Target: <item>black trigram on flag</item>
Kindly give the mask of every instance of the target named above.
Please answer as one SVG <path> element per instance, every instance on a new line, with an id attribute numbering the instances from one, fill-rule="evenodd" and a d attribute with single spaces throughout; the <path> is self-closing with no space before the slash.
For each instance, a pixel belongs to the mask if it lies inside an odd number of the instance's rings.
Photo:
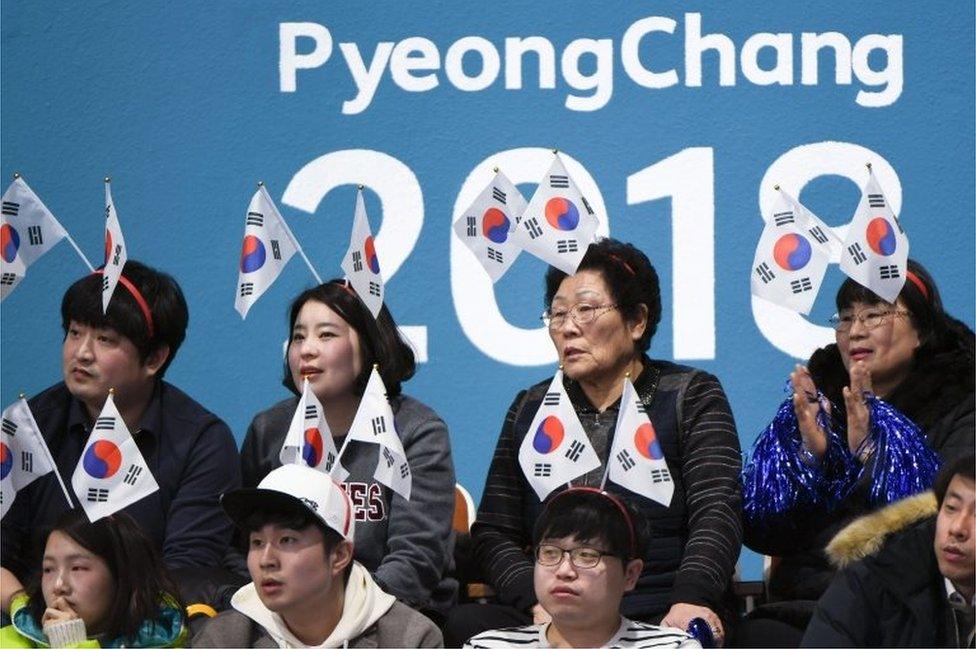
<path id="1" fill-rule="evenodd" d="M 386 432 L 385 418 L 383 416 L 379 416 L 372 419 L 371 423 L 374 436 L 379 435 Z"/>
<path id="2" fill-rule="evenodd" d="M 29 241 L 30 245 L 43 245 L 43 238 L 42 229 L 40 225 L 28 226 L 28 233 Z"/>
<path id="3" fill-rule="evenodd" d="M 615 456 L 620 463 L 622 467 L 625 471 L 628 471 L 634 467 L 636 463 L 626 449 L 624 449 Z"/>
<path id="4" fill-rule="evenodd" d="M 796 280 L 790 282 L 791 289 L 794 294 L 797 294 L 811 290 L 812 290 L 812 284 L 811 280 L 807 277 L 803 277 L 803 278 Z"/>
<path id="5" fill-rule="evenodd" d="M 496 187 L 492 187 L 492 197 L 497 201 L 503 204 L 506 204 L 507 196 L 505 192 Z"/>
<path id="6" fill-rule="evenodd" d="M 385 461 L 388 468 L 394 466 L 396 459 L 392 452 L 386 447 L 382 447 L 382 455 Z"/>
<path id="7" fill-rule="evenodd" d="M 272 251 L 272 255 L 275 260 L 281 260 L 282 256 L 281 257 L 280 245 L 279 241 L 275 239 L 271 239 L 270 242 Z"/>
<path id="8" fill-rule="evenodd" d="M 254 212 L 248 212 L 246 218 L 246 225 L 253 225 L 259 227 L 263 227 L 264 221 L 264 217 L 262 213 Z"/>
<path id="9" fill-rule="evenodd" d="M 466 218 L 467 228 L 466 233 L 468 237 L 477 237 L 477 217 L 470 216 Z"/>
<path id="10" fill-rule="evenodd" d="M 124 483 L 134 486 L 138 480 L 140 475 L 143 471 L 143 467 L 133 464 L 129 466 L 129 467 L 123 480 Z"/>
<path id="11" fill-rule="evenodd" d="M 767 263 L 764 262 L 755 268 L 755 272 L 757 273 L 764 284 L 767 284 L 775 278 L 775 274 L 772 272 Z"/>
<path id="12" fill-rule="evenodd" d="M 0 285 L 5 285 L 7 286 L 12 285 L 16 282 L 17 275 L 13 273 L 3 273 L 0 276 Z"/>
<path id="13" fill-rule="evenodd" d="M 848 246 L 847 250 L 853 261 L 855 265 L 859 265 L 864 262 L 867 258 L 858 242 L 856 242 L 850 246 Z"/>
<path id="14" fill-rule="evenodd" d="M 808 230 L 809 234 L 816 240 L 820 243 L 824 244 L 828 242 L 828 237 L 819 226 L 814 226 Z"/>
<path id="15" fill-rule="evenodd" d="M 646 415 L 647 413 L 647 409 L 646 405 L 642 402 L 638 401 L 636 405 L 637 412 Z"/>
<path id="16" fill-rule="evenodd" d="M 112 262 L 112 265 L 118 266 L 120 262 L 120 257 L 122 250 L 122 245 L 118 243 L 115 247 L 114 254 Z"/>
<path id="17" fill-rule="evenodd" d="M 353 269 L 355 272 L 359 272 L 363 270 L 362 253 L 358 251 L 354 251 L 351 256 L 353 264 Z"/>
<path id="18" fill-rule="evenodd" d="M 306 406 L 305 413 L 305 419 L 314 419 L 318 417 L 318 413 L 317 406 L 312 404 Z"/>
<path id="19" fill-rule="evenodd" d="M 97 502 L 102 503 L 108 502 L 109 490 L 104 488 L 89 488 L 87 494 L 86 501 L 93 503 Z"/>
<path id="20" fill-rule="evenodd" d="M 557 240 L 557 253 L 578 252 L 578 242 L 574 239 L 567 240 Z"/>
<path id="21" fill-rule="evenodd" d="M 581 199 L 585 208 L 585 209 L 589 215 L 593 215 L 594 213 L 590 205 L 586 199 L 586 198 L 581 195 Z"/>
<path id="22" fill-rule="evenodd" d="M 102 286 L 102 290 L 103 292 L 108 290 L 109 289 L 110 281 L 108 277 L 107 276 L 103 276 Z"/>
<path id="23" fill-rule="evenodd" d="M 560 401 L 560 392 L 556 391 L 554 392 L 547 392 L 542 400 L 544 405 L 552 406 L 559 405 Z"/>
<path id="24" fill-rule="evenodd" d="M 896 279 L 900 277 L 899 269 L 897 265 L 887 265 L 879 267 L 879 274 L 881 279 Z"/>
<path id="25" fill-rule="evenodd" d="M 785 212 L 775 213 L 773 217 L 775 225 L 780 226 L 796 222 L 793 211 L 787 211 Z"/>
<path id="26" fill-rule="evenodd" d="M 379 284 L 370 280 L 368 290 L 371 295 L 378 297 L 381 295 L 381 288 Z"/>
<path id="27" fill-rule="evenodd" d="M 249 282 L 245 282 L 240 284 L 240 296 L 244 297 L 252 295 L 254 291 L 254 284 Z"/>
<path id="28" fill-rule="evenodd" d="M 553 174 L 549 176 L 550 183 L 550 187 L 555 188 L 569 188 L 569 180 L 568 176 L 562 175 Z"/>
<path id="29" fill-rule="evenodd" d="M 19 203 L 8 201 L 2 201 L 2 214 L 10 216 L 17 216 L 19 211 Z"/>
<path id="30" fill-rule="evenodd" d="M 406 478 L 410 473 L 409 466 L 405 461 L 400 467 L 400 472 L 401 478 Z"/>
<path id="31" fill-rule="evenodd" d="M 671 482 L 671 477 L 669 471 L 665 469 L 652 469 L 650 473 L 652 483 Z"/>
<path id="32" fill-rule="evenodd" d="M 100 417 L 96 419 L 95 427 L 94 425 L 95 430 L 112 430 L 115 428 L 116 418 L 114 417 Z"/>
<path id="33" fill-rule="evenodd" d="M 881 208 L 885 207 L 885 199 L 883 194 L 868 194 L 868 202 L 870 207 L 877 208 Z"/>
<path id="34" fill-rule="evenodd" d="M 33 454 L 28 451 L 21 451 L 21 470 L 25 472 L 33 472 Z"/>
<path id="35" fill-rule="evenodd" d="M 571 461 L 576 462 L 587 447 L 578 440 L 574 440 L 570 445 L 565 454 L 565 457 Z"/>
<path id="36" fill-rule="evenodd" d="M 542 230 L 538 223 L 538 220 L 534 217 L 523 222 L 523 224 L 527 231 L 529 235 L 530 239 L 534 240 L 543 234 Z"/>
<path id="37" fill-rule="evenodd" d="M 487 247 L 487 255 L 488 259 L 494 261 L 498 263 L 504 263 L 503 253 L 488 246 Z"/>
<path id="38" fill-rule="evenodd" d="M 18 427 L 16 423 L 8 419 L 4 418 L 2 420 L 2 432 L 12 436 L 14 436 L 16 432 Z"/>
<path id="39" fill-rule="evenodd" d="M 326 472 L 330 472 L 334 464 L 336 457 L 332 452 L 328 452 L 326 457 L 325 468 Z"/>
<path id="40" fill-rule="evenodd" d="M 552 465 L 548 463 L 536 463 L 534 466 L 533 473 L 534 477 L 550 477 L 552 473 Z"/>

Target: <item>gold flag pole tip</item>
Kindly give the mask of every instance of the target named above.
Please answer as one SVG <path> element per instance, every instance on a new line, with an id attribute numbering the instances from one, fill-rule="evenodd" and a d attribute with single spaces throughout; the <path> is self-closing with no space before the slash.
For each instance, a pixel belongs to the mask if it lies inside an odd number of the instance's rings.
<path id="1" fill-rule="evenodd" d="M 16 170 L 13 174 L 13 179 L 15 180 L 20 178 L 21 176 L 22 175 L 18 172 Z"/>
<path id="2" fill-rule="evenodd" d="M 774 190 L 779 191 L 780 189 L 780 185 L 776 184 L 775 186 L 774 184 Z"/>
<path id="3" fill-rule="evenodd" d="M 561 362 L 558 367 L 559 371 L 562 371 L 564 368 L 564 366 Z"/>
<path id="4" fill-rule="evenodd" d="M 553 155 L 558 154 L 559 150 L 557 148 L 553 148 L 552 151 Z"/>
<path id="5" fill-rule="evenodd" d="M 25 393 L 24 392 L 20 392 L 19 394 L 19 398 L 22 399 L 26 398 L 25 397 Z"/>
<path id="6" fill-rule="evenodd" d="M 362 184 L 358 184 L 357 186 L 359 191 L 365 190 L 364 189 L 364 185 Z"/>
<path id="7" fill-rule="evenodd" d="M 107 176 L 105 176 L 104 179 L 104 183 L 109 184 L 107 183 L 111 183 L 111 177 Z"/>
<path id="8" fill-rule="evenodd" d="M 872 169 L 872 163 L 868 162 L 867 164 L 866 162 L 866 166 L 869 171 Z"/>
<path id="9" fill-rule="evenodd" d="M 261 180 L 260 179 L 257 183 L 257 187 L 259 188 L 264 186 L 264 182 Z"/>
<path id="10" fill-rule="evenodd" d="M 378 364 L 374 363 L 373 365 L 373 369 L 378 371 Z"/>
<path id="11" fill-rule="evenodd" d="M 114 396 L 115 392 L 115 388 L 114 387 L 110 387 L 109 390 L 109 394 Z"/>
<path id="12" fill-rule="evenodd" d="M 499 171 L 499 167 L 496 166 L 492 168 L 494 173 L 498 173 Z"/>

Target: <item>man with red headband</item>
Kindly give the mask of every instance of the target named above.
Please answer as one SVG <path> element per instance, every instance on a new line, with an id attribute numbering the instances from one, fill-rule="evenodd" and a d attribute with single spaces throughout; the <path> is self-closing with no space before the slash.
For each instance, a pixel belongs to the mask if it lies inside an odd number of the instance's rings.
<path id="1" fill-rule="evenodd" d="M 504 647 L 645 647 L 689 649 L 702 647 L 697 641 L 683 631 L 630 620 L 620 615 L 620 603 L 624 592 L 633 589 L 642 571 L 648 536 L 646 522 L 637 517 L 629 505 L 612 494 L 588 486 L 568 489 L 552 496 L 536 523 L 533 536 L 535 553 L 534 583 L 537 599 L 551 617 L 550 623 L 482 632 L 471 638 L 464 646 L 471 649 L 500 649 Z"/>
<path id="2" fill-rule="evenodd" d="M 218 495 L 240 486 L 239 459 L 235 440 L 225 423 L 175 387 L 161 380 L 186 336 L 188 308 L 178 283 L 170 276 L 129 259 L 106 313 L 102 309 L 102 276 L 98 272 L 76 281 L 63 296 L 61 314 L 65 335 L 62 351 L 63 380 L 28 401 L 61 475 L 71 476 L 85 447 L 93 424 L 113 387 L 115 403 L 159 485 L 158 491 L 124 509 L 161 548 L 168 568 L 218 566 L 232 535 L 232 523 L 221 513 Z M 2 607 L 7 610 L 10 596 L 38 570 L 45 532 L 69 506 L 54 476 L 48 475 L 22 489 L 1 523 Z"/>

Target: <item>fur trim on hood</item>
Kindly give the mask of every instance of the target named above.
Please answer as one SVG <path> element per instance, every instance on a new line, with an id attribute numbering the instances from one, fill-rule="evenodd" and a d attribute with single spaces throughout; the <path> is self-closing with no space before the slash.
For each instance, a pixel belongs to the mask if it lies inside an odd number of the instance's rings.
<path id="1" fill-rule="evenodd" d="M 937 511 L 935 495 L 932 491 L 927 491 L 911 497 L 901 500 L 855 520 L 842 529 L 830 542 L 824 550 L 831 564 L 839 569 L 845 568 L 852 563 L 874 554 L 881 548 L 888 536 L 901 530 L 916 522 L 935 515 Z"/>

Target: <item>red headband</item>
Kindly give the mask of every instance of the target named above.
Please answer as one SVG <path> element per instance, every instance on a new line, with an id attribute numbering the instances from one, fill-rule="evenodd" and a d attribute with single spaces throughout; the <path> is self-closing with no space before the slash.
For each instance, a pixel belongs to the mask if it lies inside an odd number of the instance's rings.
<path id="1" fill-rule="evenodd" d="M 636 537 L 635 528 L 630 514 L 620 498 L 606 491 L 592 487 L 570 487 L 563 491 L 556 494 L 547 505 L 547 509 L 557 499 L 566 494 L 583 492 L 587 493 L 591 493 L 603 496 L 613 503 L 620 512 L 627 525 L 629 534 L 631 558 L 642 558 L 637 556 Z"/>
<path id="2" fill-rule="evenodd" d="M 148 336 L 150 340 L 154 338 L 154 324 L 151 312 L 147 302 L 138 289 L 130 280 L 121 274 L 118 281 L 127 289 L 134 299 L 143 314 L 146 321 Z M 93 272 L 96 275 L 104 275 L 104 271 L 100 269 Z"/>
<path id="3" fill-rule="evenodd" d="M 914 284 L 922 294 L 927 302 L 930 300 L 929 292 L 923 281 L 919 278 L 916 274 L 909 270 L 906 270 L 906 278 Z"/>

